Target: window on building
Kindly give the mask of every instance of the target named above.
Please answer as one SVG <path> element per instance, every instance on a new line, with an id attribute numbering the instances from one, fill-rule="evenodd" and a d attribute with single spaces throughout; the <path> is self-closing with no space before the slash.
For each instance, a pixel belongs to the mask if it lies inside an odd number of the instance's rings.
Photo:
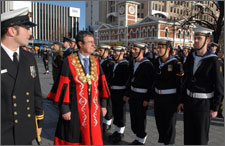
<path id="1" fill-rule="evenodd" d="M 155 4 L 155 10 L 157 10 L 157 4 Z"/>
<path id="2" fill-rule="evenodd" d="M 146 37 L 146 31 L 147 30 L 143 29 L 142 36 L 145 37 Z"/>
<path id="3" fill-rule="evenodd" d="M 155 37 L 155 28 L 152 28 L 152 37 Z"/>
<path id="4" fill-rule="evenodd" d="M 180 10 L 180 14 L 182 14 L 182 10 Z"/>
<path id="5" fill-rule="evenodd" d="M 137 17 L 140 18 L 140 13 L 139 14 L 138 12 Z"/>
<path id="6" fill-rule="evenodd" d="M 173 7 L 171 7 L 170 10 L 170 12 L 173 12 Z"/>
<path id="7" fill-rule="evenodd" d="M 165 37 L 168 37 L 168 28 L 166 28 L 165 33 Z"/>
<path id="8" fill-rule="evenodd" d="M 141 9 L 144 9 L 144 3 L 141 4 Z"/>
<path id="9" fill-rule="evenodd" d="M 138 5 L 138 9 L 140 9 L 140 5 Z"/>
<path id="10" fill-rule="evenodd" d="M 187 35 L 188 40 L 189 39 L 190 33 L 188 30 Z"/>
<path id="11" fill-rule="evenodd" d="M 183 31 L 183 39 L 185 39 L 185 31 Z"/>
<path id="12" fill-rule="evenodd" d="M 187 7 L 189 7 L 189 2 L 187 2 Z"/>
<path id="13" fill-rule="evenodd" d="M 130 36 L 130 39 L 132 39 L 133 35 L 133 33 L 131 29 L 129 36 Z"/>
<path id="14" fill-rule="evenodd" d="M 179 9 L 177 9 L 177 14 L 179 14 Z"/>
<path id="15" fill-rule="evenodd" d="M 181 38 L 181 30 L 179 30 L 178 33 L 178 38 Z"/>
<path id="16" fill-rule="evenodd" d="M 140 34 L 138 29 L 137 28 L 136 34 L 136 38 L 140 38 Z"/>
<path id="17" fill-rule="evenodd" d="M 142 12 L 141 14 L 141 18 L 144 18 L 144 14 Z"/>
<path id="18" fill-rule="evenodd" d="M 161 11 L 161 5 L 159 5 L 159 11 Z"/>
<path id="19" fill-rule="evenodd" d="M 149 28 L 148 29 L 147 31 L 148 37 L 151 37 L 151 32 Z"/>
<path id="20" fill-rule="evenodd" d="M 176 13 L 176 8 L 174 8 L 174 13 Z"/>

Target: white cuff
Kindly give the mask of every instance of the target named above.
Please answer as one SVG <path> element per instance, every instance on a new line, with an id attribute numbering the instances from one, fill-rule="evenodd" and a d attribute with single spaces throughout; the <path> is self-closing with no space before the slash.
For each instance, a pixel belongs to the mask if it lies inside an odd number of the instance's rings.
<path id="1" fill-rule="evenodd" d="M 103 119 L 103 123 L 108 124 L 106 125 L 111 125 L 112 123 L 112 119 L 108 120 L 107 121 L 104 117 Z"/>
<path id="2" fill-rule="evenodd" d="M 125 130 L 125 126 L 123 127 L 119 127 L 115 125 L 115 131 L 116 131 L 121 134 L 123 134 Z"/>
<path id="3" fill-rule="evenodd" d="M 136 138 L 135 139 L 139 141 L 141 143 L 145 144 L 147 138 L 147 134 L 144 138 L 140 138 L 136 136 Z"/>

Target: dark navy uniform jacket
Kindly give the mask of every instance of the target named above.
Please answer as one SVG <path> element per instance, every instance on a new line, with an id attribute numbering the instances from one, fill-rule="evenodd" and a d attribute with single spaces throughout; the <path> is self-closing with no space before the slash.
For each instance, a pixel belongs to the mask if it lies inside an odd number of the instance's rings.
<path id="1" fill-rule="evenodd" d="M 26 144 L 32 141 L 36 136 L 35 115 L 38 119 L 39 127 L 42 127 L 43 111 L 43 104 L 40 84 L 37 66 L 34 56 L 30 53 L 21 49 L 20 50 L 19 58 L 18 73 L 17 73 L 16 67 L 13 62 L 3 48 L 1 48 L 1 140 L 2 144 L 8 144 L 13 145 Z"/>
<path id="2" fill-rule="evenodd" d="M 196 55 L 194 51 L 193 53 L 189 55 L 184 66 L 185 72 L 184 74 L 185 78 L 183 92 L 183 97 L 190 98 L 190 97 L 185 95 L 187 95 L 187 89 L 192 92 L 199 93 L 210 93 L 214 92 L 214 96 L 212 98 L 206 99 L 196 99 L 195 97 L 196 103 L 200 100 L 208 100 L 207 105 L 201 105 L 193 104 L 196 106 L 189 107 L 185 107 L 185 109 L 189 108 L 187 109 L 198 111 L 210 111 L 208 110 L 218 111 L 220 104 L 221 99 L 224 95 L 224 91 L 223 74 L 218 58 L 215 54 L 209 52 L 204 55 L 201 60 L 201 64 L 200 65 L 194 74 L 193 73 L 194 60 Z M 185 102 L 185 98 L 182 98 L 181 102 Z"/>

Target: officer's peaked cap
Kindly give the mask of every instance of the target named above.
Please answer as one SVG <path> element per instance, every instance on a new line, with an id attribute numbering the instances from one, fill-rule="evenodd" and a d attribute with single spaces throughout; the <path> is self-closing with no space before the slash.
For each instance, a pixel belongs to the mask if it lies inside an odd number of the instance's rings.
<path id="1" fill-rule="evenodd" d="M 71 40 L 70 38 L 71 42 L 76 42 L 75 38 L 71 38 Z"/>
<path id="2" fill-rule="evenodd" d="M 207 28 L 199 26 L 195 28 L 194 27 L 194 32 L 196 33 L 193 33 L 197 36 L 200 35 L 198 36 L 203 36 L 210 35 L 208 36 L 212 35 L 212 33 L 214 30 Z"/>
<path id="3" fill-rule="evenodd" d="M 216 42 L 211 42 L 210 45 L 212 48 L 214 46 L 219 47 L 219 44 L 215 43 Z"/>
<path id="4" fill-rule="evenodd" d="M 32 27 L 36 26 L 36 24 L 30 21 L 30 16 L 29 9 L 30 8 L 27 7 L 23 8 L 11 11 L 6 12 L 1 14 L 1 27 L 3 28 L 17 25 L 28 26 Z"/>
<path id="5" fill-rule="evenodd" d="M 143 48 L 147 46 L 147 44 L 145 43 L 138 42 L 134 42 L 133 45 L 133 47 Z"/>
<path id="6" fill-rule="evenodd" d="M 56 41 L 52 44 L 55 44 L 60 45 L 61 43 L 57 41 Z"/>
<path id="7" fill-rule="evenodd" d="M 68 37 L 63 37 L 63 42 L 67 42 L 71 43 L 71 39 L 67 38 Z"/>
<path id="8" fill-rule="evenodd" d="M 101 48 L 109 50 L 111 47 L 112 46 L 101 44 L 100 47 Z"/>
<path id="9" fill-rule="evenodd" d="M 125 49 L 125 47 L 121 46 L 115 46 L 114 45 L 113 50 L 118 51 L 126 50 Z"/>
<path id="10" fill-rule="evenodd" d="M 158 45 L 166 45 L 170 43 L 171 43 L 171 41 L 167 39 L 158 39 Z"/>

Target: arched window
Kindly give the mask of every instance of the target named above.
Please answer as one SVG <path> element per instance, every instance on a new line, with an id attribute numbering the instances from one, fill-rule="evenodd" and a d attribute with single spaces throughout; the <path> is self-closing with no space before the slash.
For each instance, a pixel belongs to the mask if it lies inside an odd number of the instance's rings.
<path id="1" fill-rule="evenodd" d="M 143 37 L 146 37 L 146 31 L 144 27 L 142 34 Z"/>
<path id="2" fill-rule="evenodd" d="M 136 34 L 136 38 L 139 38 L 140 36 L 139 30 L 137 28 Z"/>
<path id="3" fill-rule="evenodd" d="M 190 36 L 190 32 L 188 30 L 187 35 L 188 40 Z"/>
<path id="4" fill-rule="evenodd" d="M 129 35 L 130 37 L 131 40 L 133 36 L 133 31 L 131 30 Z"/>
<path id="5" fill-rule="evenodd" d="M 181 30 L 179 30 L 178 33 L 178 38 L 181 38 Z"/>
<path id="6" fill-rule="evenodd" d="M 113 31 L 112 35 L 112 39 L 115 39 L 115 33 Z"/>
<path id="7" fill-rule="evenodd" d="M 152 37 L 155 37 L 155 28 L 152 28 Z"/>
<path id="8" fill-rule="evenodd" d="M 148 29 L 147 31 L 148 37 L 151 37 L 151 32 L 149 28 Z"/>
<path id="9" fill-rule="evenodd" d="M 166 28 L 165 33 L 165 37 L 168 37 L 168 28 Z"/>
<path id="10" fill-rule="evenodd" d="M 122 30 L 120 33 L 120 38 L 124 38 L 124 34 Z"/>

